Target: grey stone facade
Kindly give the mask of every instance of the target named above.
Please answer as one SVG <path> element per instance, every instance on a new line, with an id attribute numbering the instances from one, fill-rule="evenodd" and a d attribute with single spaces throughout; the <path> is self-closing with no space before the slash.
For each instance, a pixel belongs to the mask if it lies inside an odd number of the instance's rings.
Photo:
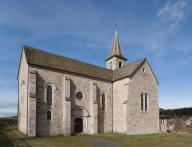
<path id="1" fill-rule="evenodd" d="M 109 75 L 96 77 L 93 73 L 83 74 L 79 74 L 79 71 L 75 73 L 68 70 L 60 70 L 58 65 L 51 64 L 51 68 L 41 61 L 34 61 L 31 55 L 24 46 L 21 57 L 19 75 L 18 73 L 19 89 L 18 129 L 29 136 L 60 135 L 71 135 L 77 133 L 78 128 L 81 133 L 88 134 L 107 133 L 111 133 L 115 132 L 127 134 L 136 134 L 157 133 L 159 130 L 159 117 L 158 94 L 158 83 L 146 59 L 135 63 L 126 65 L 125 60 L 120 51 L 120 46 L 117 45 L 113 45 L 111 55 L 106 61 L 108 69 L 103 69 L 99 67 L 94 67 L 95 71 L 97 69 Z M 141 93 L 147 93 L 147 111 L 141 111 Z M 51 86 L 52 90 L 52 105 L 48 106 L 47 98 L 48 92 L 46 87 Z M 83 70 L 89 71 L 88 66 L 85 69 L 85 65 L 78 62 Z M 59 57 L 53 55 L 54 62 L 55 61 L 62 57 Z M 113 62 L 112 68 L 108 65 L 112 60 Z M 51 119 L 48 118 L 48 111 L 51 115 Z M 30 52 L 42 52 L 37 50 L 33 50 Z M 123 62 L 119 68 L 119 61 Z M 80 92 L 80 98 L 76 95 Z M 117 70 L 122 68 L 122 72 Z M 119 42 L 118 40 L 114 40 L 114 42 Z M 116 35 L 115 39 L 118 39 Z"/>

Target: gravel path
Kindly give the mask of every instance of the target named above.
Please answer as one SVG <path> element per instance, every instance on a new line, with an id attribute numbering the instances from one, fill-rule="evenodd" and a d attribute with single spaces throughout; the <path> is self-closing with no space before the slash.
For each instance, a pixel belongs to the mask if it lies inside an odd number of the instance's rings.
<path id="1" fill-rule="evenodd" d="M 91 138 L 93 137 L 89 138 L 86 140 L 87 143 L 94 146 L 95 147 L 122 147 L 122 146 L 118 144 L 104 139 L 98 138 Z"/>

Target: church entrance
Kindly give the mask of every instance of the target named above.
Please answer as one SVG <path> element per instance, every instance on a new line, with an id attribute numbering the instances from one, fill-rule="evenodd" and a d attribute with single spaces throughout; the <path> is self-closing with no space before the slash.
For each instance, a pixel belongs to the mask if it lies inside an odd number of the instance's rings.
<path id="1" fill-rule="evenodd" d="M 85 134 L 89 133 L 88 127 L 89 123 L 88 119 L 90 116 L 86 108 L 85 108 L 81 106 L 77 106 L 73 108 L 72 107 L 71 116 L 72 116 L 71 121 L 71 130 L 72 132 L 70 133 L 74 134 L 85 133 Z"/>
<path id="2" fill-rule="evenodd" d="M 75 134 L 79 134 L 79 133 L 83 132 L 83 119 L 81 118 L 75 118 L 74 123 L 74 132 Z"/>

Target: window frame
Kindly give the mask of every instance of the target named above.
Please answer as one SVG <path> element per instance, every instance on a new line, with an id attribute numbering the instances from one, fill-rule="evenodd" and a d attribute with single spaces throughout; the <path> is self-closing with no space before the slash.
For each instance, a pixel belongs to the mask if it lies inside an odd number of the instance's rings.
<path id="1" fill-rule="evenodd" d="M 54 99 L 55 95 L 56 87 L 55 85 L 49 82 L 50 83 L 46 83 L 44 87 L 44 100 L 45 102 L 47 107 L 51 109 L 54 107 Z M 52 87 L 52 105 L 50 106 L 47 105 L 47 87 L 50 86 Z"/>

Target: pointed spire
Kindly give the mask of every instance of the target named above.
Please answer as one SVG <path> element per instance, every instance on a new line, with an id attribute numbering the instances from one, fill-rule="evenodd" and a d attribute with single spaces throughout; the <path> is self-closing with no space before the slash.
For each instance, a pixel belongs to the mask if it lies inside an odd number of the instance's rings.
<path id="1" fill-rule="evenodd" d="M 115 32 L 113 40 L 112 47 L 110 51 L 110 53 L 107 59 L 105 60 L 107 60 L 115 56 L 118 57 L 122 58 L 126 60 L 127 60 L 122 54 L 119 41 L 118 35 L 118 31 L 116 29 Z"/>

